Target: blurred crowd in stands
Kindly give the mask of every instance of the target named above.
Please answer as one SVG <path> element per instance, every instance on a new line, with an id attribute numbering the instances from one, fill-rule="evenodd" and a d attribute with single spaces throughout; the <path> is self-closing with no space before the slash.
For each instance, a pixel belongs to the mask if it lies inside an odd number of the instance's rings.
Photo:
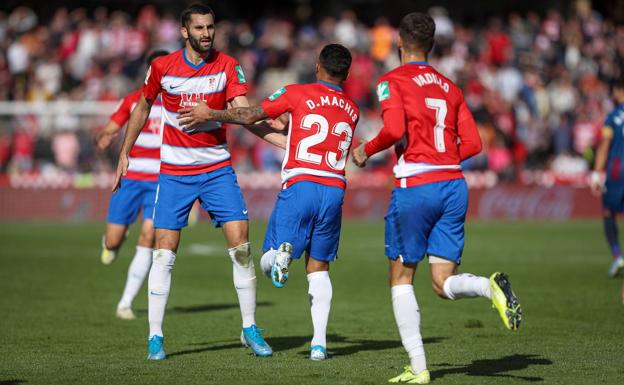
<path id="1" fill-rule="evenodd" d="M 518 180 L 526 170 L 550 170 L 563 180 L 583 174 L 590 168 L 604 117 L 614 105 L 608 93 L 610 81 L 624 75 L 624 25 L 618 25 L 593 10 L 588 1 L 578 1 L 570 10 L 522 14 L 512 13 L 493 18 L 483 25 L 465 25 L 450 19 L 445 9 L 437 7 L 428 10 L 436 22 L 436 45 L 429 62 L 461 87 L 478 124 L 484 143 L 483 153 L 463 164 L 465 170 L 492 170 L 503 180 Z M 72 100 L 117 101 L 128 92 L 140 86 L 145 75 L 145 55 L 155 49 L 176 50 L 181 47 L 177 15 L 160 11 L 149 4 L 133 15 L 101 7 L 93 11 L 58 9 L 53 15 L 41 15 L 26 7 L 19 7 L 8 13 L 0 13 L 0 101 Z M 362 113 L 355 140 L 370 140 L 380 128 L 381 122 L 374 93 L 377 77 L 399 65 L 396 49 L 397 28 L 382 16 L 366 26 L 354 10 L 347 9 L 337 15 L 327 16 L 313 23 L 299 23 L 283 18 L 260 18 L 253 23 L 237 20 L 218 20 L 215 46 L 240 60 L 250 85 L 251 101 L 259 101 L 286 83 L 314 82 L 314 66 L 320 46 L 329 42 L 340 42 L 352 50 L 353 64 L 345 90 L 360 106 Z M 105 156 L 98 154 L 93 144 L 93 132 L 107 121 L 107 115 L 87 121 L 65 114 L 46 120 L 36 115 L 0 116 L 0 172 L 19 172 L 40 171 L 48 167 L 70 171 L 111 170 L 117 149 L 113 149 Z M 282 154 L 241 129 L 230 130 L 230 144 L 238 172 L 279 170 Z M 376 168 L 391 168 L 393 154 L 389 150 L 371 161 Z"/>

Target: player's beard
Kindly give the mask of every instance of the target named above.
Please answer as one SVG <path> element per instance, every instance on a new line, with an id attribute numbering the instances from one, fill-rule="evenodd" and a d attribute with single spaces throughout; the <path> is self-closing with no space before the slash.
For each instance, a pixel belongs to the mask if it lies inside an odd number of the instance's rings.
<path id="1" fill-rule="evenodd" d="M 402 49 L 401 47 L 397 47 L 397 52 L 399 60 L 400 63 L 403 64 L 402 61 Z"/>
<path id="2" fill-rule="evenodd" d="M 189 35 L 188 39 L 191 46 L 196 52 L 201 53 L 206 53 L 208 52 L 212 49 L 213 41 L 211 38 L 210 44 L 206 48 L 201 45 L 200 39 L 195 38 L 189 34 Z"/>

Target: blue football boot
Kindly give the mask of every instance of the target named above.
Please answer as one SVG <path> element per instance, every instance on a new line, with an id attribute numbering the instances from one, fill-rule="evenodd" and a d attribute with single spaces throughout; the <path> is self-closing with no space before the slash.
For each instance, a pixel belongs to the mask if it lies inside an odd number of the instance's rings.
<path id="1" fill-rule="evenodd" d="M 242 329 L 241 337 L 241 341 L 244 346 L 250 347 L 255 355 L 261 357 L 265 357 L 272 356 L 273 351 L 271 347 L 267 343 L 262 336 L 261 331 L 256 325 L 252 325 L 252 326 Z"/>
<path id="2" fill-rule="evenodd" d="M 148 343 L 148 353 L 147 360 L 163 360 L 166 358 L 166 354 L 163 348 L 163 343 L 164 339 L 162 336 L 154 335 L 149 338 Z"/>

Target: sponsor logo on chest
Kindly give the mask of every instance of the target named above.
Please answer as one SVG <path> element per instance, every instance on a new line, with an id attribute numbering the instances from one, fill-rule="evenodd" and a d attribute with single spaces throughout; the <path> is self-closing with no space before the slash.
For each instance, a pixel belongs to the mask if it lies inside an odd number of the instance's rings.
<path id="1" fill-rule="evenodd" d="M 196 104 L 198 100 L 202 100 L 206 103 L 208 95 L 218 93 L 224 91 L 227 78 L 225 72 L 219 72 L 221 73 L 184 78 L 186 77 L 167 76 L 163 77 L 162 84 L 163 88 L 168 94 L 181 96 L 180 106 L 191 106 Z"/>

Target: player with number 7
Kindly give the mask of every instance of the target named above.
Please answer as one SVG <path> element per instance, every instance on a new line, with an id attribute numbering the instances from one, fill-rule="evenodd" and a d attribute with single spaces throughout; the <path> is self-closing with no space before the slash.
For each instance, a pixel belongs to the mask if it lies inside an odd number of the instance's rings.
<path id="1" fill-rule="evenodd" d="M 386 218 L 385 241 L 385 254 L 390 261 L 390 281 L 394 314 L 403 344 L 409 355 L 410 363 L 400 375 L 390 379 L 392 383 L 405 382 L 424 385 L 430 381 L 420 329 L 420 313 L 413 287 L 414 274 L 418 263 L 428 256 L 433 287 L 438 296 L 452 300 L 471 297 L 484 297 L 492 300 L 507 329 L 517 330 L 521 319 L 521 308 L 505 274 L 496 272 L 489 278 L 457 273 L 464 245 L 464 225 L 468 202 L 468 189 L 461 170 L 460 162 L 480 152 L 481 144 L 478 129 L 458 87 L 427 63 L 427 56 L 434 43 L 435 24 L 431 16 L 420 13 L 412 13 L 405 16 L 400 23 L 398 44 L 401 66 L 380 77 L 377 89 L 384 125 L 376 137 L 353 151 L 353 161 L 362 168 L 368 157 L 395 144 L 398 161 L 394 168 L 395 184 Z"/>
<path id="2" fill-rule="evenodd" d="M 306 251 L 306 269 L 309 286 L 308 290 L 314 334 L 311 343 L 310 360 L 320 361 L 326 358 L 326 332 L 332 296 L 332 287 L 329 275 L 329 263 L 336 259 L 340 234 L 342 206 L 346 184 L 345 175 L 345 166 L 355 128 L 359 119 L 359 108 L 342 90 L 342 84 L 348 75 L 352 59 L 348 49 L 338 44 L 329 44 L 322 49 L 316 67 L 317 83 L 286 86 L 277 90 L 257 107 L 244 107 L 225 110 L 213 110 L 202 104 L 179 111 L 179 121 L 187 132 L 193 132 L 193 125 L 207 121 L 214 121 L 249 124 L 268 118 L 276 118 L 285 113 L 289 114 L 289 128 L 285 157 L 282 169 L 282 187 L 268 225 L 264 243 L 264 254 L 261 260 L 261 268 L 277 288 L 283 287 L 288 279 L 289 265 L 292 259 L 298 259 Z"/>

